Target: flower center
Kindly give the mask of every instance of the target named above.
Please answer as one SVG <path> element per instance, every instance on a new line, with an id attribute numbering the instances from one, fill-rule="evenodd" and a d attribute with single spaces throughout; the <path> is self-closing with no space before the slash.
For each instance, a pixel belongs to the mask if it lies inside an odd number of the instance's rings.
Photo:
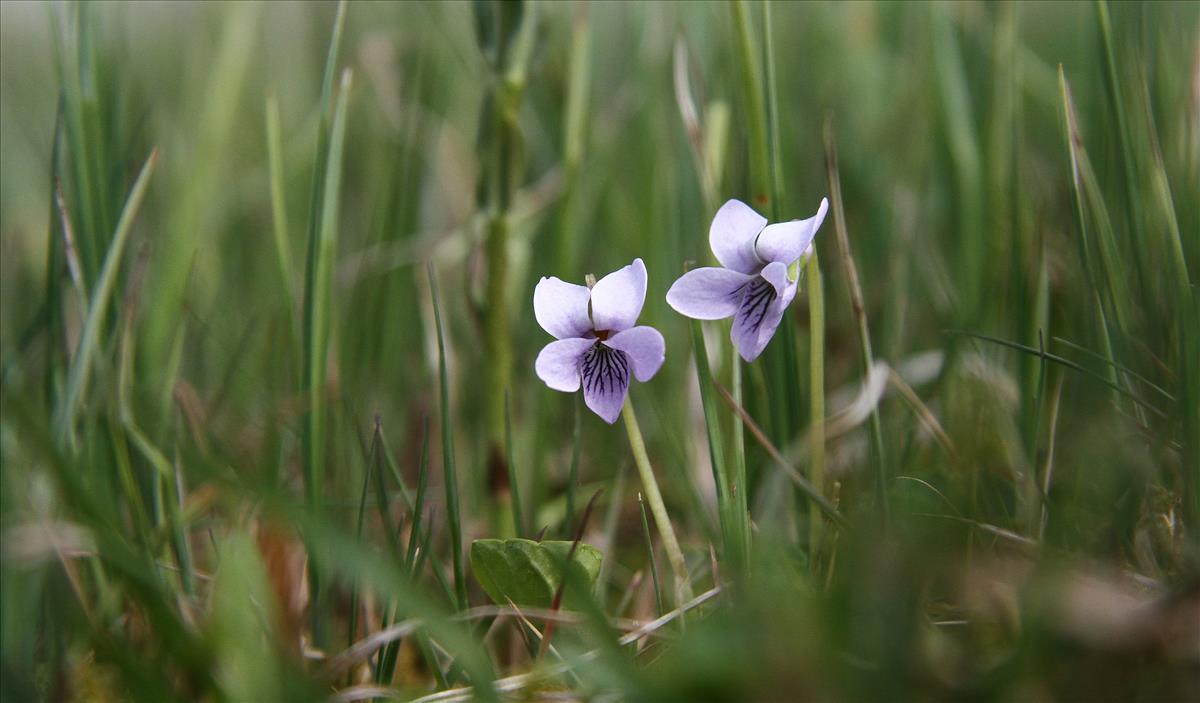
<path id="1" fill-rule="evenodd" d="M 608 330 L 594 330 L 595 338 L 601 341 L 607 340 L 611 336 L 612 332 Z"/>

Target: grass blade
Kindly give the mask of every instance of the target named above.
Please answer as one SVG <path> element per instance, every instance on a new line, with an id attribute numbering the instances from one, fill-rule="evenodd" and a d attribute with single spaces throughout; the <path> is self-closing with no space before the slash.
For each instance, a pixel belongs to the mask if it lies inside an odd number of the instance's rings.
<path id="1" fill-rule="evenodd" d="M 330 341 L 333 335 L 332 314 L 332 271 L 338 236 L 338 211 L 347 106 L 352 75 L 348 69 L 343 75 L 330 137 L 328 158 L 324 160 L 324 167 L 320 220 L 315 239 L 310 242 L 312 265 L 306 287 L 306 304 L 303 392 L 306 403 L 306 414 L 302 436 L 302 447 L 305 491 L 310 509 L 320 510 L 323 501 L 326 452 L 326 375 Z M 310 588 L 315 642 L 323 644 L 323 633 L 320 625 L 323 605 L 319 565 L 315 560 L 310 565 Z"/>
<path id="2" fill-rule="evenodd" d="M 854 317 L 856 321 L 860 356 L 860 369 L 865 379 L 874 365 L 874 361 L 865 307 L 857 270 L 850 248 L 842 197 L 837 153 L 831 118 L 827 117 L 824 128 L 824 137 L 827 175 L 832 203 L 832 210 L 839 252 L 841 258 Z M 881 422 L 877 407 L 872 407 L 869 425 L 872 460 L 875 465 L 876 485 L 876 496 L 883 525 L 886 530 L 891 521 L 889 493 L 890 479 L 885 458 Z"/>
<path id="3" fill-rule="evenodd" d="M 275 250 L 280 281 L 287 307 L 293 348 L 297 353 L 300 348 L 300 322 L 293 292 L 294 274 L 288 228 L 284 181 L 283 151 L 278 102 L 273 94 L 267 98 L 265 107 L 270 196 Z"/>
<path id="4" fill-rule="evenodd" d="M 784 470 L 798 488 L 833 522 L 840 527 L 847 527 L 848 523 L 832 503 L 822 494 L 797 470 L 783 456 L 743 408 L 735 403 L 730 393 L 718 383 L 714 382 L 716 388 L 730 407 L 759 443 L 768 453 L 780 468 Z"/>
<path id="5" fill-rule="evenodd" d="M 405 563 L 415 575 L 415 559 L 417 547 L 420 543 L 420 529 L 422 524 L 428 481 L 429 431 L 428 418 L 422 421 L 422 440 L 418 470 L 418 481 L 414 504 L 411 509 L 412 517 L 412 525 L 405 559 Z"/>
<path id="6" fill-rule="evenodd" d="M 450 533 L 456 602 L 460 610 L 466 610 L 468 604 L 463 555 L 462 533 L 450 406 L 449 382 L 447 369 L 442 312 L 434 266 L 431 261 L 427 266 L 427 274 L 431 291 L 435 316 L 439 369 L 441 428 L 443 451 L 443 464 L 447 517 Z"/>
<path id="7" fill-rule="evenodd" d="M 664 611 L 660 582 L 658 574 L 652 539 L 643 498 L 641 492 L 638 492 L 638 501 L 645 544 L 651 573 L 656 605 L 656 615 L 661 615 Z"/>
<path id="8" fill-rule="evenodd" d="M 74 423 L 79 404 L 88 384 L 92 369 L 92 360 L 100 343 L 100 328 L 103 324 L 113 297 L 122 257 L 132 230 L 132 226 L 143 200 L 157 160 L 157 150 L 151 152 L 131 190 L 121 214 L 91 298 L 91 302 L 71 365 L 64 399 L 55 420 L 56 439 L 63 446 L 74 446 Z"/>
<path id="9" fill-rule="evenodd" d="M 718 504 L 718 512 L 725 544 L 725 555 L 736 573 L 741 573 L 748 565 L 746 550 L 748 539 L 748 514 L 745 507 L 746 486 L 735 486 L 732 482 L 725 461 L 726 456 L 716 403 L 712 390 L 714 383 L 700 321 L 692 321 L 690 325 L 693 345 L 693 358 L 696 369 L 701 401 Z M 741 493 L 741 498 L 734 498 L 735 489 Z"/>

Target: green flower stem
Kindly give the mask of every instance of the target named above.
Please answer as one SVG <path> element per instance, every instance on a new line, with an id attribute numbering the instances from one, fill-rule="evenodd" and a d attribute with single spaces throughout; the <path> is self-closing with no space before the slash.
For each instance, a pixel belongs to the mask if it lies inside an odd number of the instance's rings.
<path id="1" fill-rule="evenodd" d="M 810 316 L 810 414 L 811 418 L 810 439 L 810 481 L 818 492 L 825 493 L 825 421 L 824 362 L 825 312 L 822 276 L 815 248 L 807 264 L 807 288 Z M 819 550 L 822 525 L 822 515 L 813 509 L 810 513 L 809 543 L 811 553 L 815 554 Z"/>
<path id="2" fill-rule="evenodd" d="M 649 506 L 662 539 L 675 577 L 676 606 L 680 605 L 693 599 L 686 564 L 664 504 L 647 453 L 636 415 L 628 396 L 623 407 L 622 414 L 637 468 L 641 479 L 645 499 Z"/>

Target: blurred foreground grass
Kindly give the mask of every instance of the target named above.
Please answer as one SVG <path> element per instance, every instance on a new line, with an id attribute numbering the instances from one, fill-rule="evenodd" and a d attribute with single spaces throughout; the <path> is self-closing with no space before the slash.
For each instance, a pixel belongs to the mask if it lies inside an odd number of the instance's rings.
<path id="1" fill-rule="evenodd" d="M 0 3 L 0 444 L 3 547 L 0 696 L 5 700 L 298 699 L 494 695 L 532 699 L 1179 700 L 1200 698 L 1200 18 L 1196 3 L 774 4 L 746 3 L 222 3 L 34 4 Z M 668 361 L 656 378 L 630 391 L 700 600 L 683 618 L 651 622 L 676 610 L 667 561 L 640 505 L 625 436 L 533 377 L 533 359 L 547 338 L 532 319 L 532 285 L 544 274 L 578 282 L 643 257 L 651 276 L 643 320 L 665 333 Z M 822 270 L 758 363 L 732 368 L 726 325 L 705 322 L 703 336 L 716 382 L 734 389 L 787 464 L 820 485 L 847 523 L 824 520 L 715 392 L 706 426 L 690 327 L 662 298 L 687 261 L 707 261 L 707 224 L 720 201 L 739 197 L 778 219 L 808 216 L 839 179 L 845 219 L 828 218 L 816 241 Z M 552 630 L 546 613 L 492 612 L 463 552 L 476 537 L 571 539 L 587 514 L 582 539 L 604 555 L 594 596 Z M 744 561 L 725 545 L 711 463 L 745 467 L 752 547 Z M 835 226 L 844 228 L 860 282 L 874 363 L 865 363 Z"/>

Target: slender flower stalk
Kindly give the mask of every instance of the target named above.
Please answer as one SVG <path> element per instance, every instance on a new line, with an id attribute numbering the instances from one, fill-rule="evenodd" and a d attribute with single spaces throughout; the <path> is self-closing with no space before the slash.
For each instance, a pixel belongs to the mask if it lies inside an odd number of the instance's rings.
<path id="1" fill-rule="evenodd" d="M 809 475 L 811 483 L 817 491 L 825 495 L 825 413 L 824 364 L 825 312 L 823 282 L 818 256 L 814 248 L 807 264 L 807 287 L 810 316 L 810 406 L 811 426 L 809 431 L 810 441 L 810 456 Z M 821 544 L 822 515 L 813 509 L 810 513 L 809 536 L 810 554 L 816 554 Z"/>
<path id="2" fill-rule="evenodd" d="M 691 601 L 692 593 L 687 566 L 661 496 L 653 470 L 648 457 L 636 415 L 630 402 L 627 398 L 622 409 L 622 414 L 636 465 L 642 482 L 644 497 L 649 506 L 670 562 L 675 580 L 675 596 L 677 605 Z"/>

